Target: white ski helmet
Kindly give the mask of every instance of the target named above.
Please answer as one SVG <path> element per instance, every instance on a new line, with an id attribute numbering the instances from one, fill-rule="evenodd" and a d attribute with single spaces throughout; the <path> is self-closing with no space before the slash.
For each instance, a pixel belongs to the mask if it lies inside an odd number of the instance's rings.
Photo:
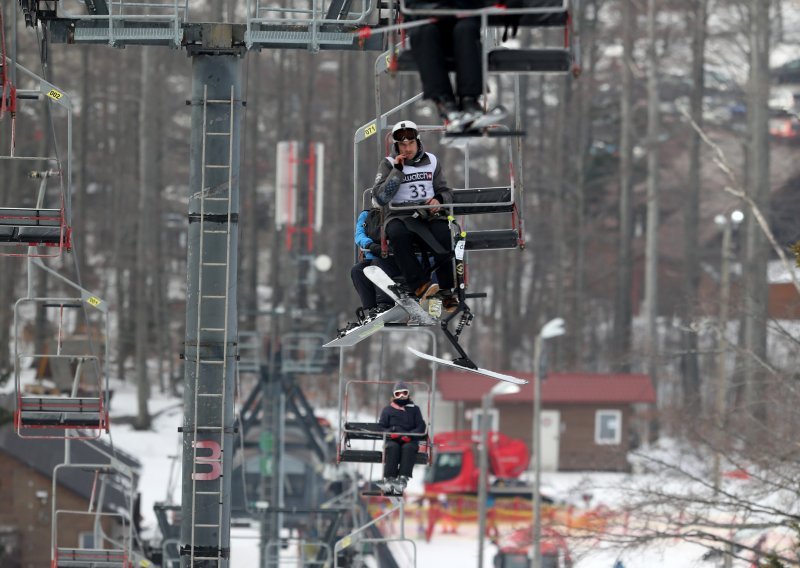
<path id="1" fill-rule="evenodd" d="M 404 120 L 396 123 L 392 129 L 392 137 L 395 141 L 399 141 L 396 136 L 398 132 L 405 130 L 413 130 L 415 139 L 419 141 L 419 133 L 417 125 L 412 121 L 408 120 Z"/>

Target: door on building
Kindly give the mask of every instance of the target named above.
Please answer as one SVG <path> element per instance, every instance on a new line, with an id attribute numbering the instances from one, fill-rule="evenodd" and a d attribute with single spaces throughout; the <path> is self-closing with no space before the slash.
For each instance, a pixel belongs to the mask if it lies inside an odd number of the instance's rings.
<path id="1" fill-rule="evenodd" d="M 557 471 L 559 463 L 560 428 L 560 412 L 553 410 L 543 410 L 541 416 L 542 425 L 541 436 L 541 457 L 542 471 Z"/>

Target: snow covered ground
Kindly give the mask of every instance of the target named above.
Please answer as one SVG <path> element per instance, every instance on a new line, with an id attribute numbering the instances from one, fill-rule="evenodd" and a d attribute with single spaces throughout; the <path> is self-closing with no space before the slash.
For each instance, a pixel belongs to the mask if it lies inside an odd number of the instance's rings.
<path id="1" fill-rule="evenodd" d="M 104 436 L 114 447 L 133 455 L 143 463 L 140 485 L 143 538 L 159 537 L 153 506 L 157 502 L 177 503 L 180 499 L 181 439 L 178 431 L 183 415 L 182 400 L 154 392 L 148 407 L 153 420 L 150 431 L 136 431 L 121 418 L 134 416 L 136 412 L 136 387 L 129 383 L 115 383 L 111 406 L 111 437 Z M 723 565 L 718 559 L 703 560 L 708 548 L 676 539 L 661 540 L 638 550 L 616 550 L 592 540 L 570 540 L 569 545 L 575 568 L 613 568 L 619 559 L 624 568 L 678 567 L 685 568 L 716 568 Z M 413 512 L 413 505 L 408 505 L 404 535 L 414 543 L 393 543 L 393 552 L 403 566 L 413 566 L 413 550 L 416 549 L 416 566 L 420 568 L 469 567 L 478 565 L 477 522 L 460 522 L 456 534 L 446 534 L 438 524 L 429 543 L 424 537 L 425 528 Z M 579 514 L 591 507 L 603 506 L 613 510 L 626 490 L 637 484 L 652 482 L 651 476 L 605 473 L 542 473 L 543 492 L 564 505 L 572 505 Z M 233 564 L 236 568 L 257 568 L 259 556 L 258 526 L 248 528 L 233 528 L 231 541 Z M 422 495 L 423 468 L 418 467 L 408 490 L 410 504 L 415 495 Z M 659 459 L 668 460 L 669 456 L 678 457 L 678 445 L 663 442 L 658 450 Z M 377 466 L 367 464 L 349 464 L 345 467 L 360 466 L 360 473 L 366 478 L 378 478 Z M 496 548 L 486 541 L 484 567 L 491 567 Z M 793 535 L 787 534 L 783 543 L 773 544 L 782 548 L 791 547 Z M 730 568 L 752 568 L 749 562 L 738 560 Z M 335 410 L 319 412 L 336 424 Z M 392 536 L 399 536 L 400 528 L 396 522 L 384 532 L 394 531 Z M 680 480 L 666 479 L 663 486 L 679 484 Z M 775 502 L 780 511 L 790 505 Z"/>
<path id="2" fill-rule="evenodd" d="M 115 446 L 136 456 L 143 464 L 141 483 L 143 524 L 146 538 L 152 536 L 156 525 L 152 506 L 157 501 L 177 501 L 180 497 L 180 437 L 177 430 L 182 420 L 181 400 L 154 394 L 148 409 L 154 417 L 152 430 L 144 432 L 133 430 L 129 425 L 112 423 L 112 439 Z M 584 541 L 572 547 L 575 568 L 613 568 L 617 560 L 621 560 L 625 568 L 683 567 L 713 568 L 719 564 L 701 559 L 708 549 L 698 545 L 675 540 L 661 542 L 636 551 L 621 551 L 604 548 L 594 542 Z M 443 534 L 438 526 L 430 542 L 425 541 L 422 528 L 411 514 L 406 517 L 405 536 L 414 540 L 418 568 L 469 567 L 478 565 L 477 527 L 475 523 L 461 523 L 456 534 Z M 604 504 L 612 506 L 616 497 L 614 488 L 629 484 L 631 476 L 620 474 L 597 474 L 554 473 L 543 475 L 543 487 L 560 501 L 580 506 L 588 486 L 593 487 L 592 505 Z M 232 557 L 236 568 L 258 567 L 258 528 L 232 530 Z M 135 414 L 136 395 L 133 385 L 118 385 L 112 401 L 111 416 L 129 416 Z M 402 563 L 412 566 L 412 545 L 408 543 L 393 544 L 396 556 L 405 559 Z M 421 475 L 417 475 L 409 489 L 411 495 L 420 494 L 422 487 Z M 484 565 L 489 568 L 496 549 L 487 541 Z M 746 568 L 748 563 L 733 563 L 734 568 Z"/>

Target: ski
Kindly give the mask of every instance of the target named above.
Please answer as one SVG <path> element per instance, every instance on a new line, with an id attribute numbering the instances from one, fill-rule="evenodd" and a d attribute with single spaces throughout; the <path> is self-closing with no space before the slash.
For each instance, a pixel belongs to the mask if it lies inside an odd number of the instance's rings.
<path id="1" fill-rule="evenodd" d="M 415 299 L 405 295 L 399 295 L 396 291 L 397 285 L 379 266 L 369 266 L 364 269 L 364 273 L 374 284 L 380 288 L 391 298 L 409 314 L 410 318 L 409 322 L 417 325 L 436 325 L 438 322 L 435 318 L 425 311 Z"/>
<path id="2" fill-rule="evenodd" d="M 401 321 L 409 315 L 402 306 L 396 305 L 390 309 L 380 313 L 376 317 L 361 325 L 347 331 L 344 335 L 333 340 L 323 345 L 323 347 L 349 347 L 357 344 L 382 329 L 386 323 L 392 323 Z"/>
<path id="3" fill-rule="evenodd" d="M 520 385 L 528 384 L 527 380 L 481 368 L 469 368 L 451 361 L 432 356 L 421 352 L 411 347 L 406 347 L 411 353 L 423 359 L 454 368 L 486 376 L 498 380 Z"/>
<path id="4" fill-rule="evenodd" d="M 363 492 L 362 490 L 361 495 L 367 497 L 382 497 L 400 499 L 404 498 L 402 493 L 385 492 L 380 490 L 368 490 Z"/>

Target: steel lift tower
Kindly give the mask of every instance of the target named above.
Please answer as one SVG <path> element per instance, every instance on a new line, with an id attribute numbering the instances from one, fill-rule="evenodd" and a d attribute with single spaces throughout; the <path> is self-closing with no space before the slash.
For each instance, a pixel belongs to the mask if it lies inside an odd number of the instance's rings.
<path id="1" fill-rule="evenodd" d="M 243 60 L 248 51 L 266 48 L 290 49 L 385 50 L 381 36 L 360 40 L 356 30 L 378 23 L 378 8 L 369 0 L 317 0 L 276 8 L 260 0 L 248 0 L 246 23 L 192 23 L 190 11 L 193 0 L 150 0 L 144 3 L 119 0 L 18 0 L 28 26 L 45 26 L 51 43 L 89 43 L 113 46 L 146 45 L 185 49 L 192 60 L 190 179 L 188 201 L 188 242 L 184 396 L 182 506 L 180 546 L 181 566 L 227 568 L 230 564 L 230 503 L 234 429 L 234 384 L 237 355 L 237 298 L 240 122 L 243 105 L 241 83 Z"/>

